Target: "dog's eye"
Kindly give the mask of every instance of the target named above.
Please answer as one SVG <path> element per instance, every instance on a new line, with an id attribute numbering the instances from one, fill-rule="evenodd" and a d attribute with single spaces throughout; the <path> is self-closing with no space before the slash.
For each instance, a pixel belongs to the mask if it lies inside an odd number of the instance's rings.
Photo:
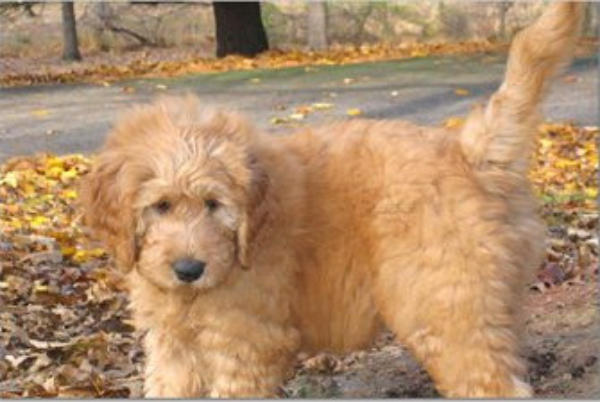
<path id="1" fill-rule="evenodd" d="M 219 202 L 213 199 L 206 199 L 204 203 L 206 208 L 211 212 L 215 210 L 220 206 Z"/>
<path id="2" fill-rule="evenodd" d="M 162 200 L 154 204 L 154 209 L 160 214 L 164 214 L 170 211 L 171 207 L 171 203 L 167 200 Z"/>

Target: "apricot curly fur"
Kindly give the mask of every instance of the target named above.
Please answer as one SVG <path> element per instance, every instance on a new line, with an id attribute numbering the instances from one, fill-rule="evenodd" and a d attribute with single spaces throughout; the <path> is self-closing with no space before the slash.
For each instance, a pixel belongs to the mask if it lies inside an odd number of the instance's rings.
<path id="1" fill-rule="evenodd" d="M 440 393 L 450 397 L 529 397 L 524 361 L 519 356 L 519 313 L 525 280 L 541 261 L 544 231 L 525 175 L 544 82 L 569 59 L 582 8 L 574 3 L 554 3 L 537 22 L 518 35 L 511 50 L 505 82 L 486 107 L 474 110 L 462 131 L 420 127 L 406 122 L 357 120 L 302 130 L 291 135 L 276 137 L 260 132 L 237 113 L 203 107 L 196 98 L 166 98 L 131 111 L 117 124 L 81 189 L 86 221 L 107 244 L 127 278 L 136 327 L 145 332 L 144 345 L 147 353 L 145 395 L 156 397 L 263 397 L 276 395 L 298 350 L 345 351 L 366 346 L 381 326 L 388 326 L 430 373 Z M 203 276 L 190 283 L 179 281 L 171 266 L 179 258 L 192 258 L 206 262 Z"/>

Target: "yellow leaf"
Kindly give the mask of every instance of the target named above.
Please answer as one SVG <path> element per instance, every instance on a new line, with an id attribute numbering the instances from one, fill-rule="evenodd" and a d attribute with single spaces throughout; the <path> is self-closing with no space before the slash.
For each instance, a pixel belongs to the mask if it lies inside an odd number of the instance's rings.
<path id="1" fill-rule="evenodd" d="M 572 182 L 567 182 L 566 184 L 565 182 L 564 188 L 565 192 L 570 193 L 572 193 L 576 191 L 578 187 L 576 183 Z"/>
<path id="2" fill-rule="evenodd" d="M 540 138 L 540 143 L 544 149 L 546 148 L 550 148 L 554 142 L 554 141 L 551 140 L 546 138 Z"/>
<path id="3" fill-rule="evenodd" d="M 12 188 L 16 188 L 17 187 L 19 182 L 17 173 L 15 172 L 8 172 L 4 177 L 0 178 L 0 185 L 5 184 Z"/>
<path id="4" fill-rule="evenodd" d="M 598 194 L 598 188 L 589 187 L 585 189 L 585 193 L 588 198 L 593 198 L 593 199 L 597 198 Z"/>
<path id="5" fill-rule="evenodd" d="M 103 256 L 107 253 L 106 252 L 104 249 L 100 248 L 94 248 L 89 251 L 89 254 L 93 257 L 98 258 Z"/>
<path id="6" fill-rule="evenodd" d="M 69 257 L 75 254 L 76 252 L 76 251 L 75 247 L 69 246 L 63 246 L 65 247 L 61 247 L 61 252 L 63 256 L 68 257 Z"/>
<path id="7" fill-rule="evenodd" d="M 63 168 L 64 164 L 64 162 L 62 158 L 51 156 L 50 156 L 45 159 L 44 164 L 46 169 L 54 167 L 58 167 Z"/>
<path id="8" fill-rule="evenodd" d="M 46 177 L 56 179 L 60 178 L 62 173 L 63 173 L 63 167 L 61 166 L 52 166 L 46 170 L 45 175 Z"/>
<path id="9" fill-rule="evenodd" d="M 587 142 L 589 143 L 585 143 L 584 146 L 585 151 L 589 153 L 596 153 L 595 148 L 596 150 L 596 146 L 594 142 Z"/>
<path id="10" fill-rule="evenodd" d="M 315 110 L 322 110 L 331 109 L 334 105 L 330 103 L 313 103 L 312 106 Z"/>
<path id="11" fill-rule="evenodd" d="M 30 224 L 32 228 L 39 228 L 50 222 L 50 221 L 47 217 L 39 215 L 36 215 L 31 219 Z"/>
<path id="12" fill-rule="evenodd" d="M 66 189 L 61 192 L 61 197 L 65 199 L 76 199 L 78 196 L 78 194 L 76 190 L 72 189 Z"/>
<path id="13" fill-rule="evenodd" d="M 460 88 L 458 88 L 454 90 L 454 93 L 459 96 L 466 96 L 470 94 L 470 91 L 466 89 Z"/>
<path id="14" fill-rule="evenodd" d="M 13 218 L 8 224 L 14 229 L 18 229 L 16 230 L 22 229 L 23 226 L 21 222 L 17 218 Z"/>
<path id="15" fill-rule="evenodd" d="M 282 124 L 288 122 L 288 120 L 284 118 L 278 117 L 274 117 L 270 119 L 270 123 L 273 124 Z"/>
<path id="16" fill-rule="evenodd" d="M 53 179 L 49 179 L 45 181 L 45 186 L 48 186 L 46 187 L 51 188 L 56 187 L 56 186 L 58 183 L 59 182 Z"/>
<path id="17" fill-rule="evenodd" d="M 34 185 L 30 183 L 25 183 L 24 185 L 23 183 L 22 189 L 23 195 L 27 196 L 25 197 L 30 197 L 36 194 L 36 189 Z"/>
<path id="18" fill-rule="evenodd" d="M 416 49 L 418 50 L 413 50 L 410 54 L 411 57 L 424 57 L 428 55 L 428 53 L 422 50 Z"/>
<path id="19" fill-rule="evenodd" d="M 567 159 L 562 159 L 562 158 L 558 160 L 555 165 L 557 168 L 562 169 L 578 166 L 580 162 L 576 161 Z"/>
<path id="20" fill-rule="evenodd" d="M 358 108 L 352 108 L 347 110 L 347 115 L 352 116 L 357 116 L 362 114 L 362 111 Z"/>
<path id="21" fill-rule="evenodd" d="M 49 286 L 40 284 L 41 283 L 36 283 L 35 285 L 34 283 L 33 289 L 32 289 L 34 293 L 39 293 L 46 292 L 49 290 Z"/>
<path id="22" fill-rule="evenodd" d="M 74 169 L 70 169 L 66 171 L 63 171 L 60 175 L 60 181 L 64 183 L 66 183 L 72 179 L 77 177 L 78 176 L 78 172 Z"/>
<path id="23" fill-rule="evenodd" d="M 101 257 L 105 255 L 105 250 L 100 248 L 96 248 L 89 250 L 77 250 L 73 255 L 71 259 L 77 263 L 83 263 L 90 260 L 92 258 L 97 258 Z"/>
<path id="24" fill-rule="evenodd" d="M 45 109 L 36 109 L 38 110 L 34 110 L 30 113 L 39 118 L 46 117 L 48 114 L 49 116 L 49 111 Z"/>
<path id="25" fill-rule="evenodd" d="M 289 118 L 293 120 L 303 120 L 305 118 L 305 114 L 301 113 L 294 113 L 289 115 Z"/>
<path id="26" fill-rule="evenodd" d="M 464 123 L 465 122 L 464 118 L 460 117 L 449 117 L 444 123 L 444 127 L 449 128 L 449 129 L 461 127 Z"/>
<path id="27" fill-rule="evenodd" d="M 72 260 L 78 263 L 82 263 L 87 261 L 89 258 L 88 253 L 84 250 L 78 250 L 73 254 L 72 259 Z"/>

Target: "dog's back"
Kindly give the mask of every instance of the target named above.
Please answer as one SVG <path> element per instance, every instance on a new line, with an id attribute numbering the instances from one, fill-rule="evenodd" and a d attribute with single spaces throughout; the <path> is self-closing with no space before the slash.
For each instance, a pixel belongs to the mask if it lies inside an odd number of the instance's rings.
<path id="1" fill-rule="evenodd" d="M 520 296 L 526 279 L 541 261 L 544 233 L 526 175 L 539 116 L 536 112 L 547 81 L 558 68 L 570 60 L 581 12 L 581 5 L 557 2 L 538 21 L 517 36 L 511 48 L 505 80 L 486 107 L 474 110 L 461 131 L 425 128 L 403 122 L 352 121 L 309 130 L 288 140 L 307 166 L 307 225 L 314 250 L 304 255 L 299 314 L 308 346 L 349 349 L 365 344 L 382 320 L 409 346 L 438 382 L 440 389 L 451 395 L 528 395 L 528 387 L 520 382 L 525 370 L 516 355 L 518 341 L 515 334 Z M 447 370 L 469 373 L 478 370 L 482 373 L 497 372 L 497 378 L 490 378 L 486 386 L 474 379 L 447 379 Z M 463 348 L 445 344 L 451 337 L 457 344 L 467 342 Z M 496 344 L 499 362 L 489 348 L 489 344 Z M 458 354 L 474 355 L 461 363 Z"/>

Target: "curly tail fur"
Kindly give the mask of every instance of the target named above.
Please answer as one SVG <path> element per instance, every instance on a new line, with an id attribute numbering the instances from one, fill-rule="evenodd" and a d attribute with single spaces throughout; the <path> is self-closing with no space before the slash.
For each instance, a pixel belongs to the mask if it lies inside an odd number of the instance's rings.
<path id="1" fill-rule="evenodd" d="M 539 19 L 516 36 L 511 47 L 504 81 L 491 98 L 487 106 L 473 109 L 460 135 L 461 146 L 467 160 L 476 168 L 483 171 L 499 169 L 524 176 L 529 166 L 529 160 L 533 149 L 536 127 L 539 122 L 537 107 L 544 93 L 545 82 L 561 68 L 567 65 L 571 60 L 580 25 L 583 3 L 557 2 L 550 5 Z"/>

